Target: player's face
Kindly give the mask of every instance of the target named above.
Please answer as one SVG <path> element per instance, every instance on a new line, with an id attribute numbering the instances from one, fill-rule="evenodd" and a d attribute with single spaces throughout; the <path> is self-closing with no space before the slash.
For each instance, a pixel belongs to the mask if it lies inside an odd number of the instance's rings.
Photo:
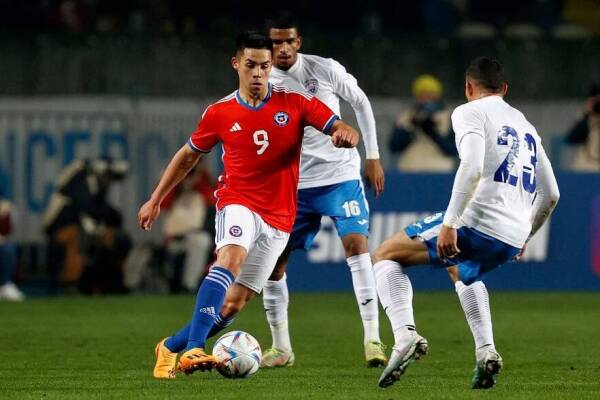
<path id="1" fill-rule="evenodd" d="M 252 49 L 246 48 L 242 53 L 238 53 L 238 55 L 232 59 L 233 68 L 238 72 L 240 88 L 248 92 L 251 96 L 256 97 L 260 96 L 265 97 L 268 90 L 268 80 L 272 65 L 272 52 L 266 49 Z"/>
<path id="2" fill-rule="evenodd" d="M 272 28 L 269 32 L 270 39 L 273 41 L 273 45 L 274 63 L 276 67 L 283 70 L 287 70 L 296 62 L 298 50 L 301 49 L 302 39 L 298 34 L 296 28 L 284 29 L 276 29 Z"/>

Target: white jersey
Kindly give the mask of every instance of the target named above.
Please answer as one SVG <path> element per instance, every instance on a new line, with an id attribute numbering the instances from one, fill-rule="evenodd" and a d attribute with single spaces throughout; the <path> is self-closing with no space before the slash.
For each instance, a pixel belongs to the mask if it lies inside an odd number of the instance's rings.
<path id="1" fill-rule="evenodd" d="M 379 155 L 373 113 L 367 97 L 358 85 L 356 80 L 351 74 L 347 73 L 344 67 L 335 60 L 312 55 L 298 54 L 297 60 L 289 70 L 285 71 L 273 68 L 270 78 L 272 84 L 281 85 L 294 89 L 300 88 L 313 94 L 328 106 L 331 110 L 340 115 L 340 98 L 348 102 L 355 111 L 368 159 L 379 159 Z M 305 127 L 300 166 L 299 189 L 323 186 L 353 180 L 360 179 L 360 157 L 356 148 L 336 148 L 332 143 L 330 137 L 312 127 Z"/>
<path id="2" fill-rule="evenodd" d="M 532 231 L 531 220 L 536 191 L 536 163 L 546 157 L 541 140 L 534 126 L 530 124 L 522 113 L 508 104 L 499 96 L 488 96 L 457 107 L 452 114 L 452 123 L 456 138 L 457 149 L 461 152 L 460 143 L 466 135 L 475 134 L 485 138 L 485 151 L 482 174 L 477 187 L 460 218 L 461 224 L 473 228 L 515 247 L 521 248 Z"/>

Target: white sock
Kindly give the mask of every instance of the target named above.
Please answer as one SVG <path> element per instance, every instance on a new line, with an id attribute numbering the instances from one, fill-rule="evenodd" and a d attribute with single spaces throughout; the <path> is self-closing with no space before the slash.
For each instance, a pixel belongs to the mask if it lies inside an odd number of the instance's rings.
<path id="1" fill-rule="evenodd" d="M 374 264 L 374 269 L 377 285 L 377 291 L 381 302 L 387 314 L 392 326 L 396 345 L 400 343 L 408 336 L 414 334 L 415 326 L 412 303 L 413 293 L 411 282 L 399 263 L 388 260 L 384 260 Z"/>
<path id="2" fill-rule="evenodd" d="M 364 341 L 365 345 L 369 341 L 375 341 L 380 342 L 379 329 L 378 302 L 375 278 L 371 258 L 369 253 L 365 253 L 347 258 L 347 263 L 350 269 L 352 278 L 353 286 L 364 329 Z"/>
<path id="3" fill-rule="evenodd" d="M 477 281 L 467 286 L 463 282 L 459 281 L 455 283 L 456 291 L 470 328 L 475 342 L 475 347 L 476 351 L 484 347 L 489 346 L 495 349 L 494 342 L 488 292 L 483 282 Z"/>
<path id="4" fill-rule="evenodd" d="M 287 352 L 292 351 L 288 325 L 288 315 L 289 295 L 285 273 L 283 277 L 280 281 L 274 281 L 268 280 L 263 289 L 263 302 L 268 322 L 271 330 L 273 343 L 271 347 Z"/>

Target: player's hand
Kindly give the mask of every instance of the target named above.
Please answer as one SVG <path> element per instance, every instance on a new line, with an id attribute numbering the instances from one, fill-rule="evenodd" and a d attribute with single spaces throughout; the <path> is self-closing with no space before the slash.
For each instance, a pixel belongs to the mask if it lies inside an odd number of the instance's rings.
<path id="1" fill-rule="evenodd" d="M 359 141 L 359 135 L 357 131 L 348 125 L 340 121 L 336 121 L 333 128 L 334 128 L 331 139 L 334 146 L 340 148 L 349 148 L 356 147 Z"/>
<path id="2" fill-rule="evenodd" d="M 514 257 L 514 261 L 520 261 L 522 258 L 526 250 L 527 246 L 527 244 L 524 244 L 522 248 L 518 254 Z"/>
<path id="3" fill-rule="evenodd" d="M 452 228 L 442 225 L 440 232 L 437 239 L 437 251 L 438 257 L 442 260 L 451 259 L 458 255 L 461 252 L 457 246 L 457 233 L 456 229 Z"/>
<path id="4" fill-rule="evenodd" d="M 146 230 L 150 230 L 153 224 L 158 217 L 160 213 L 160 204 L 152 200 L 149 200 L 141 207 L 138 213 L 138 222 L 141 229 Z"/>
<path id="5" fill-rule="evenodd" d="M 376 197 L 377 197 L 383 192 L 384 188 L 384 180 L 385 182 L 384 172 L 381 163 L 379 159 L 367 159 L 365 163 L 365 176 L 368 187 L 372 187 Z"/>

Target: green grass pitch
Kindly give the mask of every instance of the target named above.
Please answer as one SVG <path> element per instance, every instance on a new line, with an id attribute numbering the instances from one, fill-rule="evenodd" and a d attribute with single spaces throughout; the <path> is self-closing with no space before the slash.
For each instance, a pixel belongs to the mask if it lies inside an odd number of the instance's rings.
<path id="1" fill-rule="evenodd" d="M 173 381 L 157 381 L 151 377 L 154 344 L 180 326 L 189 317 L 194 300 L 193 296 L 160 297 L 148 296 L 84 298 L 33 299 L 21 304 L 0 303 L 0 399 L 130 399 L 323 399 L 421 399 L 436 398 L 477 399 L 482 398 L 515 399 L 600 399 L 600 293 L 490 293 L 497 346 L 505 361 L 505 367 L 495 388 L 487 391 L 473 391 L 469 387 L 474 360 L 472 339 L 456 297 L 453 292 L 439 293 L 415 292 L 414 308 L 419 332 L 430 340 L 430 354 L 423 360 L 413 364 L 399 382 L 386 390 L 376 387 L 381 369 L 368 369 L 363 365 L 362 342 L 362 327 L 352 293 L 292 294 L 290 312 L 292 339 L 297 358 L 294 368 L 261 371 L 247 380 L 225 380 L 217 372 L 180 375 Z M 260 299 L 255 299 L 241 315 L 231 328 L 245 330 L 256 336 L 264 349 L 270 345 L 270 336 Z M 381 329 L 385 343 L 391 345 L 391 331 L 385 315 L 381 312 Z"/>

